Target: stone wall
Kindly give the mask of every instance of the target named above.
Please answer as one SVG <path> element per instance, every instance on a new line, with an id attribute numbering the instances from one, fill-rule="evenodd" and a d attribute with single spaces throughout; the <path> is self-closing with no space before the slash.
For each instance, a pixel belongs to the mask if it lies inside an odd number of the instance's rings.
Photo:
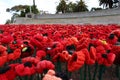
<path id="1" fill-rule="evenodd" d="M 78 13 L 74 13 L 58 14 L 53 14 L 39 15 L 35 15 L 34 18 L 16 18 L 16 20 L 15 24 L 84 24 L 88 23 L 93 24 L 120 24 L 120 8 L 115 8 L 117 9 L 100 10 L 100 11 L 84 12 Z"/>

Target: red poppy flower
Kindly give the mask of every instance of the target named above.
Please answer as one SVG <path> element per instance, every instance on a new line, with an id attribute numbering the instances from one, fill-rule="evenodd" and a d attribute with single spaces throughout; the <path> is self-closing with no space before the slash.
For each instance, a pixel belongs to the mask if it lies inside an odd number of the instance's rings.
<path id="1" fill-rule="evenodd" d="M 0 52 L 3 52 L 7 50 L 7 48 L 1 45 L 0 46 Z"/>
<path id="2" fill-rule="evenodd" d="M 115 59 L 115 54 L 111 53 L 106 53 L 100 54 L 102 53 L 97 53 L 97 60 L 98 64 L 107 66 L 111 66 L 113 63 Z"/>
<path id="3" fill-rule="evenodd" d="M 102 44 L 99 39 L 92 39 L 90 43 L 94 45 L 95 47 L 99 46 L 103 45 Z"/>
<path id="4" fill-rule="evenodd" d="M 38 35 L 34 36 L 34 37 L 30 39 L 30 44 L 31 44 L 35 47 L 40 48 L 38 49 L 42 49 L 42 45 L 43 46 L 41 43 L 42 39 L 41 41 L 42 37 L 39 35 Z"/>
<path id="5" fill-rule="evenodd" d="M 95 49 L 92 45 L 90 48 L 90 55 L 91 59 L 96 60 L 96 47 Z"/>
<path id="6" fill-rule="evenodd" d="M 0 66 L 4 65 L 7 61 L 7 54 L 6 50 L 7 48 L 1 45 L 0 46 Z"/>
<path id="7" fill-rule="evenodd" d="M 84 33 L 80 33 L 76 35 L 77 39 L 79 40 L 83 38 L 88 38 L 90 36 L 88 34 Z"/>
<path id="8" fill-rule="evenodd" d="M 80 39 L 77 45 L 77 49 L 78 51 L 84 48 L 87 48 L 90 42 L 90 39 L 88 38 L 84 38 Z"/>
<path id="9" fill-rule="evenodd" d="M 23 63 L 30 62 L 34 65 L 36 66 L 37 64 L 40 60 L 34 57 L 26 57 L 22 59 L 22 61 Z"/>
<path id="10" fill-rule="evenodd" d="M 88 50 L 86 49 L 88 48 L 85 48 L 81 50 L 85 55 L 85 60 L 90 60 L 90 54 Z"/>
<path id="11" fill-rule="evenodd" d="M 10 49 L 14 50 L 21 47 L 22 41 L 23 40 L 18 39 L 13 41 L 9 44 L 10 48 Z"/>
<path id="12" fill-rule="evenodd" d="M 8 61 L 15 60 L 19 58 L 20 58 L 21 52 L 21 50 L 19 49 L 15 49 L 17 50 L 13 50 L 15 51 L 11 53 L 12 52 L 8 53 Z"/>
<path id="13" fill-rule="evenodd" d="M 52 60 L 55 62 L 59 61 L 58 60 L 62 62 L 66 62 L 70 59 L 71 55 L 68 55 L 70 54 L 66 51 L 61 52 L 63 53 L 59 53 L 54 56 Z"/>
<path id="14" fill-rule="evenodd" d="M 51 38 L 55 41 L 58 41 L 62 39 L 62 35 L 59 31 L 55 31 L 53 35 L 53 38 Z"/>
<path id="15" fill-rule="evenodd" d="M 37 58 L 41 59 L 46 57 L 46 52 L 42 50 L 38 50 L 40 51 L 37 51 L 36 56 Z"/>
<path id="16" fill-rule="evenodd" d="M 30 56 L 34 53 L 34 47 L 30 44 L 29 43 L 29 42 L 24 41 L 22 45 L 21 43 L 21 56 L 20 57 L 22 58 Z"/>
<path id="17" fill-rule="evenodd" d="M 117 42 L 118 38 L 113 34 L 110 34 L 108 38 L 107 37 L 107 41 L 109 44 L 113 44 L 113 45 Z"/>
<path id="18" fill-rule="evenodd" d="M 120 65 L 120 46 L 118 45 L 113 45 L 111 51 L 112 52 L 116 55 L 114 62 L 114 64 L 119 65 Z"/>
<path id="19" fill-rule="evenodd" d="M 30 62 L 25 62 L 27 63 L 17 65 L 15 68 L 16 73 L 20 76 L 30 76 L 34 74 L 35 74 L 35 66 Z"/>
<path id="20" fill-rule="evenodd" d="M 58 53 L 62 52 L 64 48 L 64 46 L 59 42 L 53 42 L 51 45 L 51 47 L 47 48 L 47 54 L 51 54 L 49 55 L 54 56 Z"/>
<path id="21" fill-rule="evenodd" d="M 107 40 L 98 40 L 102 43 L 101 44 L 105 49 L 106 50 L 111 50 L 111 49 L 110 45 L 105 41 Z"/>
<path id="22" fill-rule="evenodd" d="M 16 77 L 17 76 L 15 71 L 14 68 L 16 65 L 15 63 L 15 65 L 11 65 L 2 67 L 0 69 L 0 80 L 14 80 Z"/>
<path id="23" fill-rule="evenodd" d="M 115 29 L 117 30 L 114 30 L 110 33 L 113 34 L 114 34 L 118 37 L 120 37 L 120 29 Z"/>
<path id="24" fill-rule="evenodd" d="M 66 46 L 74 44 L 77 45 L 78 41 L 79 40 L 75 37 L 69 37 L 71 38 L 67 38 L 66 41 Z"/>
<path id="25" fill-rule="evenodd" d="M 9 44 L 13 39 L 13 37 L 9 35 L 7 36 L 3 36 L 2 40 L 1 38 L 1 43 L 4 44 Z"/>
<path id="26" fill-rule="evenodd" d="M 69 60 L 71 56 L 67 51 L 62 51 L 64 52 L 60 53 L 60 56 L 61 60 L 59 61 L 65 62 Z"/>
<path id="27" fill-rule="evenodd" d="M 9 80 L 14 80 L 17 76 L 16 72 L 15 71 L 15 67 L 19 64 L 17 63 L 15 64 L 10 64 L 9 67 L 10 65 L 10 70 L 6 72 L 6 76 L 8 79 Z M 11 74 L 12 74 L 12 75 L 11 76 Z"/>
<path id="28" fill-rule="evenodd" d="M 40 61 L 37 65 L 36 69 L 38 73 L 43 73 L 44 70 L 54 69 L 55 67 L 53 63 L 49 61 L 45 60 L 41 61 Z"/>
<path id="29" fill-rule="evenodd" d="M 92 46 L 91 45 L 90 50 L 89 52 L 86 48 L 81 50 L 85 55 L 86 64 L 87 64 L 91 65 L 95 63 L 96 59 L 96 49 Z"/>
<path id="30" fill-rule="evenodd" d="M 99 53 L 105 53 L 106 51 L 104 47 L 102 46 L 97 46 L 96 48 L 96 52 Z"/>
<path id="31" fill-rule="evenodd" d="M 83 66 L 85 61 L 85 54 L 81 51 L 73 53 L 71 58 L 69 59 L 68 64 L 68 71 L 72 72 L 73 71 L 77 70 Z M 72 65 L 72 66 L 71 67 L 71 65 Z"/>

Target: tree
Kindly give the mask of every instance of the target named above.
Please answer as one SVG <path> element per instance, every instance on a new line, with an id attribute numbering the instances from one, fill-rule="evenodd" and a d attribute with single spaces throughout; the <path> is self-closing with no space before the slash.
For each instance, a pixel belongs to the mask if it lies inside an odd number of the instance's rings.
<path id="1" fill-rule="evenodd" d="M 39 13 L 39 11 L 35 5 L 35 9 L 34 8 L 34 6 L 24 5 L 15 5 L 17 6 L 13 6 L 12 8 L 7 8 L 6 10 L 7 12 L 11 12 L 18 13 L 19 11 L 19 16 L 21 17 L 25 17 L 26 14 L 30 12 L 30 6 L 33 13 L 34 10 L 35 12 L 35 14 Z"/>
<path id="2" fill-rule="evenodd" d="M 111 0 L 99 0 L 100 4 L 100 6 L 103 5 L 103 7 L 108 7 L 109 5 L 109 8 L 112 8 L 113 4 L 113 1 Z"/>
<path id="3" fill-rule="evenodd" d="M 81 0 L 77 2 L 77 5 L 75 9 L 75 12 L 81 12 L 88 11 L 87 6 L 83 0 Z"/>
<path id="4" fill-rule="evenodd" d="M 59 4 L 56 9 L 58 14 L 58 12 L 66 13 L 67 11 L 67 13 L 72 12 L 79 12 L 88 11 L 87 6 L 83 0 L 81 0 L 76 3 L 69 2 L 67 5 L 65 0 L 61 0 Z"/>
<path id="5" fill-rule="evenodd" d="M 77 4 L 75 3 L 69 2 L 67 5 L 67 10 L 68 14 L 70 12 L 75 12 Z"/>
<path id="6" fill-rule="evenodd" d="M 65 0 L 60 0 L 60 2 L 56 9 L 58 14 L 58 12 L 60 12 L 65 13 L 67 10 L 67 5 Z"/>
<path id="7" fill-rule="evenodd" d="M 119 2 L 118 0 L 99 0 L 100 6 L 103 5 L 103 7 L 106 7 L 113 8 L 113 4 L 115 4 Z"/>

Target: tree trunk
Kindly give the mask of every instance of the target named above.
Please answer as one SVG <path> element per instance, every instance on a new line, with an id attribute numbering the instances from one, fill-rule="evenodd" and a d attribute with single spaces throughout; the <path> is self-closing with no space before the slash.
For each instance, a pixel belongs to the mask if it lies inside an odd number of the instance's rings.
<path id="1" fill-rule="evenodd" d="M 108 5 L 109 3 L 109 8 L 112 8 L 113 6 L 113 1 L 111 0 L 109 0 Z"/>

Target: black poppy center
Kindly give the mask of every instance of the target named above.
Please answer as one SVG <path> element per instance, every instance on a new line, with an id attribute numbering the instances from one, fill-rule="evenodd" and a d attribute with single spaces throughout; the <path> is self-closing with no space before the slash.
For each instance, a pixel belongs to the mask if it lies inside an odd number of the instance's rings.
<path id="1" fill-rule="evenodd" d="M 57 44 L 54 44 L 52 47 L 53 49 L 57 47 Z"/>
<path id="2" fill-rule="evenodd" d="M 46 33 L 44 33 L 43 36 L 48 36 L 48 34 Z"/>
<path id="3" fill-rule="evenodd" d="M 1 30 L 0 29 L 0 33 L 3 33 L 5 31 Z"/>
<path id="4" fill-rule="evenodd" d="M 74 44 L 66 46 L 66 50 L 67 50 L 69 54 L 73 54 L 76 49 L 75 45 Z"/>
<path id="5" fill-rule="evenodd" d="M 27 45 L 28 45 L 28 42 L 26 41 L 22 42 Z"/>
<path id="6" fill-rule="evenodd" d="M 11 67 L 9 66 L 4 66 L 6 67 L 1 67 L 0 70 L 0 74 L 3 74 L 9 70 L 10 70 Z"/>
<path id="7" fill-rule="evenodd" d="M 110 53 L 112 51 L 110 50 L 106 50 L 106 53 Z"/>
<path id="8" fill-rule="evenodd" d="M 104 58 L 107 58 L 107 54 L 102 54 L 103 59 Z"/>
<path id="9" fill-rule="evenodd" d="M 13 52 L 13 50 L 9 49 L 7 50 L 8 54 L 12 54 Z"/>
<path id="10" fill-rule="evenodd" d="M 110 34 L 109 39 L 114 39 L 114 34 Z"/>
<path id="11" fill-rule="evenodd" d="M 23 66 L 28 67 L 32 67 L 32 63 L 31 62 L 27 62 L 23 64 L 25 65 Z"/>

